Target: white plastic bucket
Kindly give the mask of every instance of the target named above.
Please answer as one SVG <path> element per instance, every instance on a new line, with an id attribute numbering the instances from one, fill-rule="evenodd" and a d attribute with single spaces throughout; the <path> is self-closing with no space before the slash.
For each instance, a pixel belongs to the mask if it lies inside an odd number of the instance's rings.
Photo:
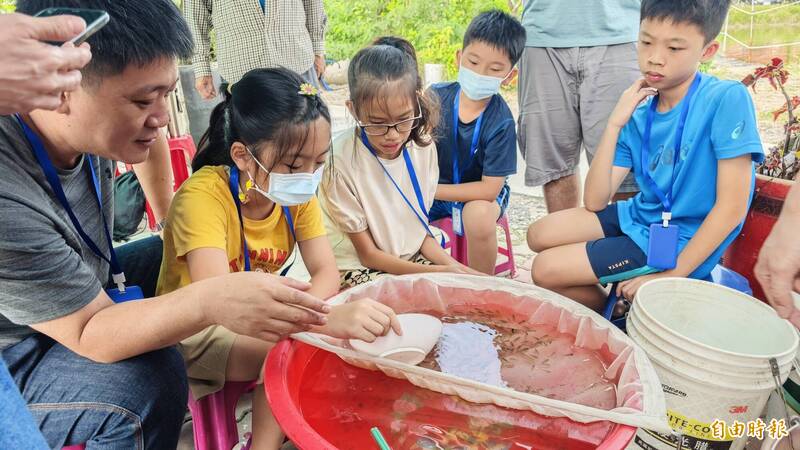
<path id="1" fill-rule="evenodd" d="M 776 387 L 769 360 L 774 357 L 778 364 L 781 384 L 788 377 L 798 346 L 798 335 L 788 322 L 778 317 L 774 310 L 759 301 L 737 291 L 708 282 L 678 278 L 665 278 L 651 281 L 640 287 L 627 321 L 627 329 L 630 336 L 645 351 L 655 367 L 666 396 L 668 420 L 673 429 L 682 435 L 682 449 L 739 450 L 744 448 L 746 437 L 735 439 L 729 435 L 717 438 L 712 427 L 715 421 L 731 426 L 734 421 L 746 423 L 759 417 L 772 390 Z M 678 449 L 676 437 L 640 429 L 629 448 L 651 450 Z"/>

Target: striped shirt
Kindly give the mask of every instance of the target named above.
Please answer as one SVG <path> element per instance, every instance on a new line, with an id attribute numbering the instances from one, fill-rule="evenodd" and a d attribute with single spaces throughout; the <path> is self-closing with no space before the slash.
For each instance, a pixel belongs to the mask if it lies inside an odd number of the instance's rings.
<path id="1" fill-rule="evenodd" d="M 250 70 L 257 68 L 285 67 L 302 75 L 313 66 L 315 55 L 324 55 L 324 39 L 327 20 L 322 0 L 266 0 L 264 10 L 258 0 L 185 0 L 184 11 L 195 38 L 195 51 L 192 60 L 196 76 L 211 76 L 210 33 L 212 29 L 216 31 L 215 51 L 220 73 L 227 82 L 234 83 Z"/>

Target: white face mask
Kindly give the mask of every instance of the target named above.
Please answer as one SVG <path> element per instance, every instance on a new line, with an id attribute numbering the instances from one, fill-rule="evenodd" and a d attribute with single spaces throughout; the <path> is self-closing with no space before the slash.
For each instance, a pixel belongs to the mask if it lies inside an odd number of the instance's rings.
<path id="1" fill-rule="evenodd" d="M 253 185 L 252 189 L 261 194 L 270 200 L 282 206 L 294 206 L 306 203 L 312 199 L 322 178 L 324 166 L 321 167 L 313 173 L 293 173 L 289 174 L 273 173 L 269 172 L 248 149 L 248 151 L 260 168 L 269 174 L 269 185 L 266 191 L 259 187 L 255 181 L 254 177 L 248 172 L 248 176 Z"/>
<path id="2" fill-rule="evenodd" d="M 462 90 L 467 97 L 476 101 L 488 98 L 499 92 L 502 83 L 508 76 L 501 78 L 481 75 L 471 70 L 466 68 L 462 65 L 459 69 L 458 78 L 458 82 Z"/>

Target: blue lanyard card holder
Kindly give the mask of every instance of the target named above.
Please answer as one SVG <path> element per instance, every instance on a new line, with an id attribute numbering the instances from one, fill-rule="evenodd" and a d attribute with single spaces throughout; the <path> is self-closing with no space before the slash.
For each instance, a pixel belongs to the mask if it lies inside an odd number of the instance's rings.
<path id="1" fill-rule="evenodd" d="M 674 269 L 677 265 L 679 234 L 679 229 L 678 225 L 670 224 L 666 227 L 661 223 L 650 224 L 650 233 L 647 256 L 647 265 L 653 268 L 661 270 L 669 270 Z"/>
<path id="2" fill-rule="evenodd" d="M 452 221 L 453 231 L 456 235 L 460 237 L 464 236 L 463 220 L 462 216 L 464 204 L 460 202 L 455 202 L 457 203 L 453 203 L 452 210 Z"/>
<path id="3" fill-rule="evenodd" d="M 124 291 L 120 291 L 120 289 L 116 288 L 112 288 L 105 290 L 114 303 L 120 303 L 133 300 L 139 300 L 145 298 L 143 292 L 139 286 L 131 285 L 133 286 L 126 286 Z"/>

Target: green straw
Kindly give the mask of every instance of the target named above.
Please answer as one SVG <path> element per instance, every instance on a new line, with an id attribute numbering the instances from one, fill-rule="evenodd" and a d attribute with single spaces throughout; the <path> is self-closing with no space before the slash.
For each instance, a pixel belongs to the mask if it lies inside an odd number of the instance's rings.
<path id="1" fill-rule="evenodd" d="M 390 447 L 381 433 L 378 427 L 374 427 L 370 429 L 372 436 L 381 450 L 391 450 L 391 447 Z"/>

